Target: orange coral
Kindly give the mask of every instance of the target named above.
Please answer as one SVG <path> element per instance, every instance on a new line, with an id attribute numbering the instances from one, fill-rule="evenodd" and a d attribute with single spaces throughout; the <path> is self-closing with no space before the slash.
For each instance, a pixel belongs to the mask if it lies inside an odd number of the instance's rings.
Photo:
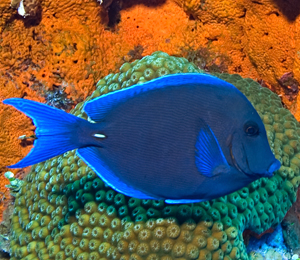
<path id="1" fill-rule="evenodd" d="M 187 1 L 179 1 L 186 11 L 193 14 L 196 20 L 191 20 L 180 7 L 169 1 L 159 5 L 146 6 L 141 4 L 134 5 L 128 1 L 123 4 L 125 8 L 121 12 L 121 21 L 116 27 L 114 31 L 107 29 L 100 14 L 106 13 L 96 1 L 86 1 L 78 2 L 74 1 L 58 2 L 44 1 L 42 5 L 43 14 L 40 24 L 33 26 L 28 25 L 25 20 L 19 19 L 12 22 L 9 29 L 4 29 L 1 46 L 2 70 L 10 67 L 15 69 L 26 59 L 30 59 L 30 73 L 48 87 L 65 80 L 77 91 L 75 95 L 87 96 L 91 91 L 93 84 L 101 76 L 115 70 L 116 66 L 131 48 L 139 44 L 143 46 L 145 50 L 143 54 L 149 54 L 156 50 L 167 51 L 171 54 L 180 54 L 182 45 L 190 45 L 195 47 L 205 46 L 228 55 L 233 60 L 228 72 L 238 72 L 243 75 L 263 78 L 273 84 L 289 67 L 292 71 L 293 62 L 299 62 L 295 56 L 295 43 L 293 35 L 297 32 L 295 24 L 288 21 L 284 17 L 276 7 L 267 2 L 261 4 L 257 8 L 255 3 L 244 1 L 215 1 L 211 0 Z M 299 78 L 300 72 L 295 71 L 295 77 Z M 164 26 L 157 29 L 157 25 Z"/>
<path id="2" fill-rule="evenodd" d="M 5 204 L 5 199 L 8 194 L 7 191 L 7 187 L 6 189 L 5 185 L 9 184 L 7 180 L 4 176 L 4 175 L 1 174 L 0 177 L 0 192 L 1 190 L 0 197 L 0 222 L 2 221 L 3 213 L 3 211 L 6 205 Z"/>
<path id="3" fill-rule="evenodd" d="M 107 28 L 107 13 L 95 0 L 85 1 L 78 1 L 73 0 L 56 2 L 50 1 L 42 1 L 42 18 L 38 25 L 30 20 L 20 18 L 12 20 L 7 27 L 2 27 L 2 38 L 0 55 L 1 59 L 0 69 L 5 70 L 9 69 L 22 75 L 25 70 L 19 67 L 27 61 L 29 79 L 19 79 L 19 84 L 27 83 L 30 87 L 30 77 L 50 88 L 55 84 L 60 84 L 65 80 L 69 85 L 68 90 L 71 96 L 84 98 L 91 93 L 94 83 L 101 77 L 115 70 L 129 50 L 140 44 L 144 47 L 144 55 L 160 50 L 179 55 L 183 46 L 187 45 L 196 48 L 201 46 L 226 55 L 232 59 L 228 72 L 237 72 L 244 76 L 263 79 L 273 85 L 277 85 L 276 79 L 280 78 L 285 72 L 293 71 L 297 80 L 300 78 L 299 64 L 300 59 L 296 49 L 298 29 L 295 22 L 289 21 L 283 11 L 268 1 L 263 1 L 259 4 L 247 1 L 225 0 L 221 1 L 207 0 L 175 0 L 178 5 L 169 0 L 161 4 L 148 2 L 149 6 L 124 0 L 123 9 L 120 13 L 122 21 L 112 29 Z M 1 17 L 13 17 L 17 12 L 7 8 L 8 2 L 0 4 Z M 193 16 L 189 17 L 184 10 Z"/>
<path id="4" fill-rule="evenodd" d="M 0 74 L 0 95 L 0 126 L 1 124 L 0 134 L 0 191 L 6 193 L 7 191 L 5 185 L 9 184 L 8 180 L 4 177 L 4 173 L 8 170 L 5 166 L 10 165 L 21 159 L 29 152 L 31 146 L 20 146 L 20 140 L 16 137 L 23 135 L 32 135 L 34 128 L 30 120 L 23 114 L 10 107 L 4 105 L 1 101 L 6 98 L 13 97 L 21 97 L 24 93 L 24 88 L 17 88 L 13 82 L 4 76 Z M 0 203 L 0 223 L 2 218 L 2 209 L 4 205 L 3 203 Z M 15 168 L 12 172 L 17 173 Z M 14 135 L 11 134 L 13 128 Z"/>
<path id="5" fill-rule="evenodd" d="M 0 155 L 0 171 L 3 172 L 5 165 L 9 165 L 13 164 L 18 160 L 19 160 L 27 154 L 31 147 L 22 147 L 20 144 L 20 140 L 16 138 L 22 135 L 29 135 L 33 134 L 34 127 L 33 126 L 30 119 L 23 114 L 10 107 L 6 106 L 0 102 L 0 119 L 1 124 L 0 139 L 1 146 Z M 17 89 L 17 88 L 12 81 L 5 80 L 2 78 L 0 78 L 1 91 L 0 92 L 0 100 L 1 102 L 4 98 L 15 97 L 21 97 L 22 89 Z M 10 134 L 14 128 L 14 136 L 10 135 Z"/>

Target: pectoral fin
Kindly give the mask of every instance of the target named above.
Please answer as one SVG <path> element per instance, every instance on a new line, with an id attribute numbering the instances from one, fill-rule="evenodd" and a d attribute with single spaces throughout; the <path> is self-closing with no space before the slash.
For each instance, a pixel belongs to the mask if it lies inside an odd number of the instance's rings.
<path id="1" fill-rule="evenodd" d="M 211 128 L 202 120 L 200 122 L 200 130 L 197 139 L 195 147 L 196 148 L 195 155 L 195 162 L 199 172 L 207 177 L 212 177 L 220 174 L 220 166 L 226 170 L 230 168 L 218 142 L 218 141 Z"/>

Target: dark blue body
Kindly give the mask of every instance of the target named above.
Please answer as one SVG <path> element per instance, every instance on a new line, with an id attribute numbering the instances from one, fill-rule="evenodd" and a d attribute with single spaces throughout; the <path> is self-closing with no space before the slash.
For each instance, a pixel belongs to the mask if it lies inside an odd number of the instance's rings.
<path id="1" fill-rule="evenodd" d="M 116 190 L 130 196 L 146 199 L 163 199 L 171 203 L 193 202 L 211 199 L 230 193 L 261 177 L 269 176 L 280 167 L 280 163 L 276 160 L 270 149 L 263 124 L 258 114 L 244 95 L 233 86 L 226 82 L 211 76 L 202 74 L 178 74 L 164 77 L 103 96 L 86 103 L 84 109 L 93 123 L 88 122 L 61 111 L 58 111 L 63 118 L 64 124 L 59 124 L 59 131 L 55 135 L 61 144 L 52 148 L 60 147 L 62 151 L 78 148 L 77 154 L 105 181 Z M 55 109 L 43 109 L 45 116 L 36 115 L 32 108 L 27 109 L 18 105 L 27 101 L 13 99 L 16 101 L 6 101 L 35 119 L 41 149 L 38 148 L 13 167 L 19 167 L 36 162 L 38 154 L 40 159 L 45 159 L 41 155 L 43 138 L 49 139 L 38 130 L 45 128 L 45 124 L 49 125 L 49 114 L 55 114 Z M 254 135 L 249 135 L 248 126 L 260 130 Z"/>

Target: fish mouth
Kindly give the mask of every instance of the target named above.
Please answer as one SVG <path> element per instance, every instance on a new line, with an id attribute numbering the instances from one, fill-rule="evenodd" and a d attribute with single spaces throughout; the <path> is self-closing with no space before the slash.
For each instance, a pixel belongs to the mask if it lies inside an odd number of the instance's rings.
<path id="1" fill-rule="evenodd" d="M 271 177 L 273 176 L 273 172 L 271 168 L 277 168 L 277 164 L 273 163 L 269 168 L 269 170 L 263 173 L 256 173 L 250 170 L 249 163 L 246 155 L 246 161 L 247 169 L 249 169 L 249 172 L 244 171 L 239 165 L 236 160 L 232 150 L 232 144 L 230 144 L 230 156 L 234 165 L 238 171 L 242 172 L 243 173 L 247 176 L 252 177 L 250 178 L 257 177 L 261 178 L 264 177 Z M 242 148 L 245 153 L 245 149 L 243 144 L 242 143 Z"/>

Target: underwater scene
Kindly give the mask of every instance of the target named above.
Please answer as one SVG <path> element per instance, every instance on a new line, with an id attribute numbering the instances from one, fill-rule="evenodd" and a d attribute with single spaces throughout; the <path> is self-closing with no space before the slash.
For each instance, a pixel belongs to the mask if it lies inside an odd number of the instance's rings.
<path id="1" fill-rule="evenodd" d="M 298 193 L 300 182 L 300 2 L 296 0 L 72 0 L 65 1 L 33 0 L 0 0 L 0 260 L 244 260 L 300 260 L 300 197 Z"/>

